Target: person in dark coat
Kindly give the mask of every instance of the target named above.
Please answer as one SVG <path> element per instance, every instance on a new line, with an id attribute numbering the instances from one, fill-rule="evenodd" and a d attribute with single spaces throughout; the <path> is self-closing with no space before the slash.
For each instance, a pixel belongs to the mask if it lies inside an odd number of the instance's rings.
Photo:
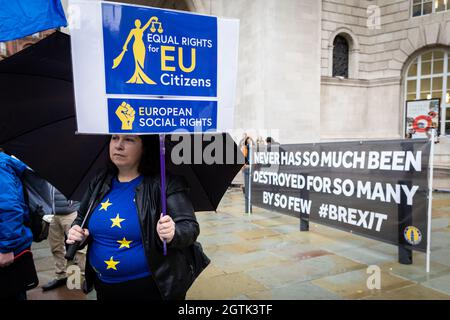
<path id="1" fill-rule="evenodd" d="M 57 189 L 53 186 L 49 184 L 50 192 L 52 196 L 53 210 L 53 217 L 50 223 L 49 229 L 48 240 L 49 244 L 55 264 L 55 274 L 54 278 L 44 285 L 42 287 L 43 291 L 48 291 L 67 284 L 67 262 L 65 258 L 65 239 L 77 215 L 77 211 L 79 207 L 79 202 L 75 201 L 69 200 Z M 76 263 L 79 267 L 82 274 L 84 272 L 85 256 L 85 251 L 79 251 L 76 255 Z"/>
<path id="2" fill-rule="evenodd" d="M 251 211 L 250 196 L 249 192 L 250 188 L 249 182 L 250 184 L 250 158 L 251 154 L 249 153 L 253 152 L 254 144 L 253 140 L 251 137 L 247 136 L 244 141 L 243 146 L 242 144 L 241 151 L 243 152 L 245 159 L 245 165 L 244 165 L 242 170 L 244 179 L 244 185 L 243 189 L 245 201 L 245 211 L 246 213 L 250 213 Z"/>
<path id="3" fill-rule="evenodd" d="M 192 278 L 193 273 L 185 257 L 189 248 L 196 240 L 200 232 L 191 201 L 187 195 L 187 188 L 184 181 L 176 177 L 167 176 L 167 215 L 163 217 L 161 213 L 161 200 L 159 170 L 159 162 L 151 159 L 158 159 L 158 155 L 150 154 L 150 150 L 158 150 L 158 136 L 119 135 L 113 134 L 109 145 L 110 167 L 95 177 L 91 182 L 78 211 L 78 216 L 69 232 L 67 243 L 72 244 L 77 241 L 84 245 L 88 245 L 85 276 L 88 289 L 93 285 L 97 293 L 97 300 L 174 300 L 184 299 Z M 167 242 L 167 256 L 163 255 L 163 241 Z M 87 214 L 85 228 L 79 227 Z"/>

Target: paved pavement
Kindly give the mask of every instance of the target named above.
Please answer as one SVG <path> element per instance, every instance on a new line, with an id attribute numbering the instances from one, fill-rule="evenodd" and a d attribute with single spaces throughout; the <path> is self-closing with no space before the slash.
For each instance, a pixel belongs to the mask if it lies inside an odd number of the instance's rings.
<path id="1" fill-rule="evenodd" d="M 200 241 L 212 262 L 196 281 L 187 294 L 187 299 L 403 299 L 450 299 L 450 193 L 435 193 L 433 203 L 431 271 L 428 275 L 425 271 L 425 254 L 414 252 L 414 265 L 402 265 L 397 262 L 397 247 L 312 223 L 309 232 L 300 232 L 298 218 L 254 208 L 253 214 L 247 216 L 243 211 L 244 205 L 242 193 L 238 187 L 229 190 L 222 201 L 217 213 L 209 212 L 197 213 L 201 229 Z M 33 247 L 41 285 L 52 278 L 53 261 L 46 241 Z M 29 299 L 95 299 L 95 291 L 86 296 L 79 290 L 69 290 L 65 287 L 44 293 L 39 287 L 29 292 Z M 368 278 L 367 267 L 374 264 L 381 268 L 381 289 L 368 289 L 366 283 Z"/>
<path id="2" fill-rule="evenodd" d="M 434 189 L 450 191 L 450 170 L 448 169 L 434 169 L 433 180 L 433 187 Z"/>

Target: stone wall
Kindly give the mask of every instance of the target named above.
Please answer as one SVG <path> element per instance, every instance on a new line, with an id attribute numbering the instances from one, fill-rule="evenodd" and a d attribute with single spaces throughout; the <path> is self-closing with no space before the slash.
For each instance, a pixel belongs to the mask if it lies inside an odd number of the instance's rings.
<path id="1" fill-rule="evenodd" d="M 375 1 L 359 0 L 322 0 L 322 65 L 321 72 L 322 76 L 330 76 L 330 53 L 332 53 L 332 42 L 337 31 L 349 32 L 350 36 L 356 40 L 358 46 L 353 49 L 358 51 L 359 58 L 358 79 L 376 79 L 394 77 L 401 77 L 404 65 L 410 56 L 423 47 L 440 45 L 445 46 L 450 46 L 450 11 L 441 12 L 419 17 L 411 17 L 411 0 L 379 0 Z M 369 6 L 378 6 L 380 12 L 380 28 L 370 28 L 372 13 L 368 11 Z"/>
<path id="2" fill-rule="evenodd" d="M 450 11 L 436 13 L 419 17 L 411 17 L 411 0 L 322 0 L 321 61 L 321 139 L 377 139 L 402 138 L 404 107 L 405 103 L 403 77 L 410 60 L 423 51 L 432 47 L 450 48 Z M 339 80 L 331 77 L 333 41 L 335 36 L 344 32 L 350 44 L 350 79 Z M 450 168 L 450 138 L 444 136 L 436 146 L 435 166 Z M 373 25 L 378 9 L 380 25 Z M 349 120 L 349 126 L 341 125 Z"/>
<path id="3" fill-rule="evenodd" d="M 356 139 L 360 140 L 371 139 L 391 139 L 400 137 L 399 126 L 401 119 L 399 112 L 392 112 L 391 106 L 395 104 L 399 98 L 399 90 L 400 86 L 398 81 L 379 81 L 381 82 L 362 80 L 341 80 L 334 78 L 322 79 L 321 98 L 322 111 L 321 116 L 321 138 L 323 141 L 342 140 L 351 140 Z"/>
<path id="4" fill-rule="evenodd" d="M 287 143 L 318 141 L 320 134 L 320 18 L 321 4 L 316 0 L 264 0 L 215 0 L 208 6 L 209 1 L 205 2 L 205 7 L 211 14 L 221 17 L 239 18 L 240 22 L 239 62 L 235 116 L 235 128 L 266 129 L 280 132 L 276 140 Z"/>
<path id="5" fill-rule="evenodd" d="M 424 49 L 439 45 L 450 47 L 450 11 L 411 18 L 411 0 L 211 0 L 186 0 L 182 1 L 164 0 L 127 0 L 123 1 L 191 11 L 223 17 L 240 19 L 240 37 L 235 119 L 235 129 L 264 129 L 279 132 L 275 139 L 283 143 L 359 139 L 389 139 L 402 137 L 404 104 L 403 74 L 410 59 Z M 333 40 L 341 32 L 345 33 L 351 45 L 350 78 L 341 80 L 331 77 Z M 436 164 L 442 167 L 450 167 L 450 139 L 442 136 L 441 143 L 436 146 Z M 377 26 L 377 10 L 379 10 L 379 26 Z"/>

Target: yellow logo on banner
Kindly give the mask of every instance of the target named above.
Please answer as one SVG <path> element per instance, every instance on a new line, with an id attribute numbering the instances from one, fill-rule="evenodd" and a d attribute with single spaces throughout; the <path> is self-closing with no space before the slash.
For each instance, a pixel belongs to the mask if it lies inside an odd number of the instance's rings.
<path id="1" fill-rule="evenodd" d="M 413 226 L 408 226 L 404 231 L 404 236 L 407 242 L 411 244 L 412 245 L 416 245 L 420 243 L 422 239 L 422 235 L 419 229 Z"/>
<path id="2" fill-rule="evenodd" d="M 147 28 L 151 25 L 150 30 L 153 34 L 156 30 L 159 34 L 163 32 L 162 24 L 158 20 L 157 16 L 152 16 L 149 20 L 141 29 L 141 21 L 138 19 L 135 20 L 135 28 L 131 29 L 128 35 L 124 45 L 121 53 L 113 60 L 113 64 L 112 69 L 118 68 L 126 51 L 128 51 L 127 47 L 132 38 L 134 38 L 133 44 L 132 46 L 135 65 L 135 70 L 131 78 L 125 83 L 140 84 L 157 84 L 145 74 L 144 69 L 146 50 L 143 39 L 144 33 Z M 158 29 L 154 27 L 158 25 Z"/>
<path id="3" fill-rule="evenodd" d="M 134 119 L 135 121 L 135 110 L 128 103 L 124 102 L 122 102 L 120 106 L 117 108 L 115 113 L 122 123 L 121 129 L 124 130 L 132 130 Z"/>

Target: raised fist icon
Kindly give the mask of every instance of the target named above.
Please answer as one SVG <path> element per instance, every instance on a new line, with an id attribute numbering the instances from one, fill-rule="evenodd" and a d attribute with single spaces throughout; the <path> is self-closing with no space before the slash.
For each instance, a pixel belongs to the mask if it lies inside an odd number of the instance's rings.
<path id="1" fill-rule="evenodd" d="M 122 123 L 121 129 L 124 130 L 132 130 L 132 126 L 135 119 L 135 110 L 127 103 L 126 102 L 122 102 L 122 104 L 117 108 L 116 113 L 116 114 Z"/>

